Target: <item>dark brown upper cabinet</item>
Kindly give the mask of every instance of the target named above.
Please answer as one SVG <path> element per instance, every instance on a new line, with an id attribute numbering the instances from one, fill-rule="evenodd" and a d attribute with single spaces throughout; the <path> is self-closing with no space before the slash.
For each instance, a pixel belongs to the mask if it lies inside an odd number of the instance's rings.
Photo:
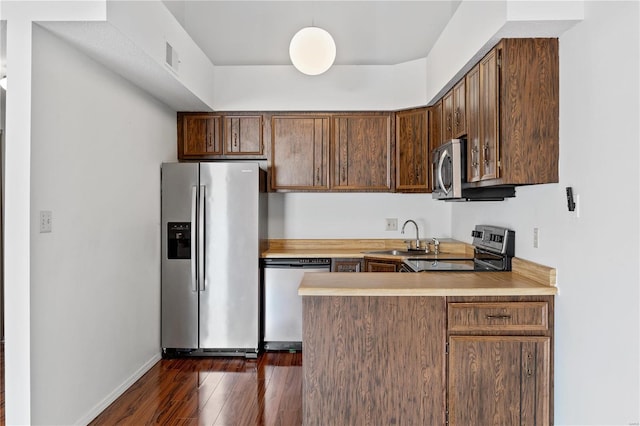
<path id="1" fill-rule="evenodd" d="M 430 192 L 429 177 L 429 164 L 428 111 L 426 107 L 420 109 L 397 112 L 395 118 L 396 140 L 396 192 Z"/>
<path id="2" fill-rule="evenodd" d="M 393 163 L 392 148 L 392 122 L 390 113 L 363 113 L 361 114 L 352 114 L 336 115 L 332 117 L 333 136 L 332 141 L 332 157 L 333 161 L 331 187 L 336 190 L 391 192 L 393 187 L 392 176 Z"/>
<path id="3" fill-rule="evenodd" d="M 467 154 L 472 165 L 477 163 L 477 169 L 469 173 L 468 179 L 478 186 L 493 185 L 520 185 L 558 182 L 559 124 L 559 80 L 558 39 L 504 39 L 479 62 L 479 103 L 477 108 L 469 106 L 468 124 L 478 121 L 479 129 L 469 129 Z M 467 90 L 469 102 L 474 103 L 475 79 Z"/>
<path id="4" fill-rule="evenodd" d="M 481 177 L 480 138 L 480 65 L 478 64 L 466 74 L 466 107 L 467 113 L 466 117 L 467 137 L 467 181 L 472 182 L 479 181 Z"/>
<path id="5" fill-rule="evenodd" d="M 222 134 L 221 117 L 208 114 L 190 114 L 178 113 L 178 159 L 203 158 L 211 158 L 222 154 Z"/>
<path id="6" fill-rule="evenodd" d="M 271 118 L 271 190 L 296 190 L 300 191 L 321 190 L 329 190 L 328 167 L 330 126 L 330 118 L 326 115 L 276 115 Z"/>
<path id="7" fill-rule="evenodd" d="M 466 101 L 465 80 L 463 77 L 442 99 L 442 123 L 441 127 L 443 132 L 441 138 L 442 142 L 461 137 L 466 134 Z"/>
<path id="8" fill-rule="evenodd" d="M 216 113 L 198 113 L 178 112 L 178 160 L 203 160 L 233 158 L 240 156 L 252 158 L 265 158 L 263 140 L 262 115 L 247 115 L 241 113 L 237 115 L 228 115 Z"/>
<path id="9" fill-rule="evenodd" d="M 448 91 L 444 96 L 442 100 L 442 138 L 441 142 L 443 143 L 453 138 L 453 111 L 454 107 L 453 96 L 453 91 Z"/>
<path id="10" fill-rule="evenodd" d="M 428 108 L 429 116 L 428 123 L 429 121 L 429 137 L 430 149 L 433 150 L 440 146 L 443 142 L 445 136 L 442 127 L 443 106 L 442 99 L 432 106 Z"/>
<path id="11" fill-rule="evenodd" d="M 453 118 L 452 116 L 453 125 L 452 138 L 460 138 L 466 134 L 466 91 L 465 78 L 463 78 L 453 87 Z"/>
<path id="12" fill-rule="evenodd" d="M 389 112 L 284 112 L 178 113 L 178 160 L 253 159 L 266 159 L 269 165 L 271 190 L 285 191 L 430 192 L 431 152 L 449 139 L 464 137 L 467 141 L 467 164 L 466 177 L 469 187 L 505 185 L 522 185 L 558 182 L 559 124 L 559 78 L 558 39 L 503 39 L 444 96 L 431 106 L 393 113 Z"/>
<path id="13" fill-rule="evenodd" d="M 499 101 L 498 59 L 500 55 L 498 49 L 490 52 L 480 62 L 480 115 L 479 117 L 481 133 L 480 140 L 480 164 L 481 169 L 480 180 L 494 179 L 499 177 L 500 167 L 499 159 L 500 151 L 500 128 L 499 114 L 500 108 Z"/>
<path id="14" fill-rule="evenodd" d="M 242 116 L 230 116 L 228 115 L 224 117 L 225 127 L 224 137 L 225 135 L 224 153 L 227 155 L 252 155 L 259 156 L 263 155 L 263 138 L 262 115 Z"/>

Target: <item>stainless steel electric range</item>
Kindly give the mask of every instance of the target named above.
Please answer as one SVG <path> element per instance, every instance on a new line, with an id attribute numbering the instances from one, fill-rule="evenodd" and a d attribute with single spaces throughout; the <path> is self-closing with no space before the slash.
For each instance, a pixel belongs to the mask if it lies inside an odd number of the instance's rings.
<path id="1" fill-rule="evenodd" d="M 401 272 L 456 271 L 511 271 L 511 260 L 514 256 L 515 246 L 515 231 L 506 228 L 488 225 L 476 225 L 472 232 L 474 251 L 473 258 L 460 257 L 455 259 L 449 258 L 440 260 L 437 256 L 430 258 L 407 258 L 401 268 Z"/>

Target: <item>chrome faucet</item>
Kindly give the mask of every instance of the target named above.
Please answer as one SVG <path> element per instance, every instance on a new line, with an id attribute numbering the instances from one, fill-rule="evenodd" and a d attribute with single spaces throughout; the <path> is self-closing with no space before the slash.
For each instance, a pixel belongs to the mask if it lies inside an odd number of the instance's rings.
<path id="1" fill-rule="evenodd" d="M 434 254 L 438 255 L 439 253 L 439 247 L 440 243 L 438 239 L 434 237 L 432 239 L 434 246 Z"/>
<path id="2" fill-rule="evenodd" d="M 415 250 L 416 249 L 417 250 L 421 249 L 420 243 L 418 226 L 415 221 L 410 219 L 410 220 L 405 221 L 403 225 L 401 230 L 401 234 L 404 234 L 406 225 L 409 223 L 411 223 L 415 226 L 416 230 Z"/>

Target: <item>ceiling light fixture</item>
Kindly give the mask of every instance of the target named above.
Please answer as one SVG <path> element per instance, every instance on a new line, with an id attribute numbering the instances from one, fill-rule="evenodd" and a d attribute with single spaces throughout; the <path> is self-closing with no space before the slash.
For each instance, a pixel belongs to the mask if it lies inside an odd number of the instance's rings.
<path id="1" fill-rule="evenodd" d="M 294 67 L 304 74 L 311 75 L 318 75 L 324 73 L 333 65 L 336 54 L 336 46 L 332 36 L 326 30 L 313 26 L 309 26 L 301 29 L 294 35 L 290 43 L 289 50 L 290 57 Z"/>
<path id="2" fill-rule="evenodd" d="M 6 91 L 7 87 L 7 77 L 5 76 L 0 79 L 0 87 Z"/>

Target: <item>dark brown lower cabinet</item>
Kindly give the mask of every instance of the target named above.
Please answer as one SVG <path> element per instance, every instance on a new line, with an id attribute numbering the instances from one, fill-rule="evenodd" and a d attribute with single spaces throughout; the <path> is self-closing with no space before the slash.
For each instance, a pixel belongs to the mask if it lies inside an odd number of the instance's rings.
<path id="1" fill-rule="evenodd" d="M 449 341 L 449 382 L 448 391 L 449 425 L 549 425 L 549 406 L 550 384 L 549 366 L 550 354 L 550 338 L 533 336 L 452 336 Z"/>
<path id="2" fill-rule="evenodd" d="M 303 425 L 310 425 L 531 425 L 553 425 L 553 296 L 416 297 L 408 296 L 303 296 Z"/>
<path id="3" fill-rule="evenodd" d="M 447 358 L 448 383 L 447 390 L 449 425 L 553 425 L 553 313 L 554 301 L 553 296 L 521 296 L 517 297 L 447 297 L 447 312 L 448 353 Z"/>
<path id="4" fill-rule="evenodd" d="M 303 425 L 445 425 L 445 381 L 444 356 L 446 333 L 446 307 L 444 297 L 431 297 L 303 296 Z"/>
<path id="5" fill-rule="evenodd" d="M 364 264 L 365 262 L 365 272 L 398 272 L 401 263 L 394 261 L 374 259 L 365 259 Z"/>

